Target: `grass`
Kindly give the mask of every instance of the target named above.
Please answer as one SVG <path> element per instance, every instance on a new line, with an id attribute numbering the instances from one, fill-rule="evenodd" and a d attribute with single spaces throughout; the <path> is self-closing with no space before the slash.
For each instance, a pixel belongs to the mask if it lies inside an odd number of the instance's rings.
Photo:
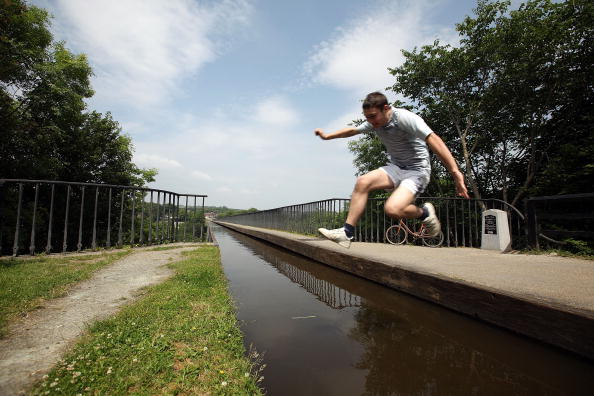
<path id="1" fill-rule="evenodd" d="M 0 337 L 6 336 L 7 325 L 20 316 L 40 306 L 44 300 L 62 296 L 72 284 L 89 278 L 97 270 L 110 264 L 116 260 L 130 253 L 129 250 L 98 254 L 66 257 L 39 256 L 31 258 L 13 258 L 0 260 Z"/>
<path id="2" fill-rule="evenodd" d="M 222 269 L 218 248 L 210 245 L 185 253 L 183 260 L 169 264 L 176 272 L 176 276 L 161 284 L 148 288 L 141 299 L 125 308 L 112 318 L 92 325 L 87 334 L 55 368 L 33 390 L 34 395 L 124 395 L 128 394 L 141 395 L 243 395 L 262 394 L 257 384 L 259 372 L 258 364 L 246 357 L 242 334 L 237 325 L 234 306 L 227 290 L 227 282 Z"/>
<path id="3" fill-rule="evenodd" d="M 527 249 L 520 252 L 524 254 L 539 255 L 555 255 L 563 257 L 572 258 L 582 259 L 587 260 L 594 260 L 594 255 L 590 255 L 581 253 L 577 253 L 569 251 L 562 249 Z"/>

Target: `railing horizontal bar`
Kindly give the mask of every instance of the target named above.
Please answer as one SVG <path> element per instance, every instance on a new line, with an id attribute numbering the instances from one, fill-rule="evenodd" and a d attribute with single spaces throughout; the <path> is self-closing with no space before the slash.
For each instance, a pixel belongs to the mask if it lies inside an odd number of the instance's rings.
<path id="1" fill-rule="evenodd" d="M 132 189 L 144 191 L 154 191 L 177 195 L 179 196 L 202 197 L 208 197 L 208 195 L 190 194 L 181 194 L 165 190 L 158 189 L 154 189 L 143 187 L 131 186 L 117 185 L 105 184 L 89 183 L 73 182 L 59 181 L 41 180 L 19 179 L 0 179 L 0 185 L 7 182 L 22 183 L 37 183 L 50 184 L 82 186 L 114 188 L 127 189 Z"/>

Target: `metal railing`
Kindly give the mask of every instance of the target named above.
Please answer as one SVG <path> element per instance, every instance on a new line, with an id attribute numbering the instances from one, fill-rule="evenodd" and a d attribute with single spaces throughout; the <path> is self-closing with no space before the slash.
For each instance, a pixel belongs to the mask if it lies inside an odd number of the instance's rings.
<path id="1" fill-rule="evenodd" d="M 76 250 L 120 247 L 124 245 L 149 245 L 180 241 L 203 241 L 209 236 L 204 220 L 204 201 L 207 195 L 189 194 L 180 194 L 164 190 L 127 186 L 42 180 L 0 179 L 0 255 L 18 255 L 24 253 L 34 254 L 43 252 L 48 253 L 58 251 L 54 248 L 60 245 L 59 251 L 64 252 Z"/>
<path id="2" fill-rule="evenodd" d="M 443 246 L 454 247 L 480 247 L 482 228 L 482 212 L 487 209 L 499 209 L 507 212 L 513 248 L 523 248 L 526 244 L 526 238 L 524 216 L 519 210 L 504 201 L 496 199 L 473 199 L 430 197 L 419 197 L 418 202 L 429 201 L 433 203 L 441 223 L 444 236 Z M 348 214 L 350 199 L 334 198 L 324 200 L 227 217 L 219 220 L 232 223 L 286 231 L 309 235 L 318 235 L 317 228 L 324 227 L 329 229 L 342 227 Z M 388 243 L 385 236 L 385 231 L 398 221 L 387 216 L 384 211 L 385 199 L 369 199 L 364 213 L 355 229 L 355 240 L 362 242 Z M 416 227 L 418 220 L 406 220 L 409 226 Z"/>
<path id="3" fill-rule="evenodd" d="M 547 242 L 551 242 L 555 244 L 564 244 L 563 239 L 571 238 L 593 242 L 594 238 L 594 193 L 533 197 L 526 200 L 527 226 L 527 235 L 529 247 L 540 249 L 540 238 Z"/>

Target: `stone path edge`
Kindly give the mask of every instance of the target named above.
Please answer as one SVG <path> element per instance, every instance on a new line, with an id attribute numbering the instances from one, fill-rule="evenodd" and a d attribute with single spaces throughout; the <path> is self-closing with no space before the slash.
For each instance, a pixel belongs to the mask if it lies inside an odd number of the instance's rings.
<path id="1" fill-rule="evenodd" d="M 284 248 L 319 262 L 436 304 L 483 321 L 577 354 L 594 361 L 594 312 L 580 310 L 570 307 L 556 305 L 507 293 L 503 290 L 495 290 L 468 283 L 461 279 L 455 279 L 413 270 L 382 262 L 375 259 L 350 255 L 348 249 L 343 252 L 329 249 L 298 239 L 304 236 L 278 231 L 240 225 L 216 221 L 219 225 Z"/>

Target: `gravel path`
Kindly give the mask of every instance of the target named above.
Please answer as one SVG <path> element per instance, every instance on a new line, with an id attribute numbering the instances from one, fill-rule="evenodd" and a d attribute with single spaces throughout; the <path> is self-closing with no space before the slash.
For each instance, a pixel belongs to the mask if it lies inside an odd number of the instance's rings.
<path id="1" fill-rule="evenodd" d="M 112 315 L 138 295 L 141 288 L 161 282 L 173 275 L 173 271 L 166 266 L 167 263 L 181 259 L 181 252 L 194 249 L 195 247 L 177 247 L 171 250 L 152 251 L 148 250 L 138 250 L 107 267 L 100 270 L 90 279 L 76 284 L 65 297 L 46 301 L 43 308 L 30 312 L 27 317 L 10 326 L 7 338 L 0 340 L 0 395 L 6 396 L 26 394 L 26 390 L 46 373 L 59 361 L 76 339 L 85 332 L 89 324 Z"/>

